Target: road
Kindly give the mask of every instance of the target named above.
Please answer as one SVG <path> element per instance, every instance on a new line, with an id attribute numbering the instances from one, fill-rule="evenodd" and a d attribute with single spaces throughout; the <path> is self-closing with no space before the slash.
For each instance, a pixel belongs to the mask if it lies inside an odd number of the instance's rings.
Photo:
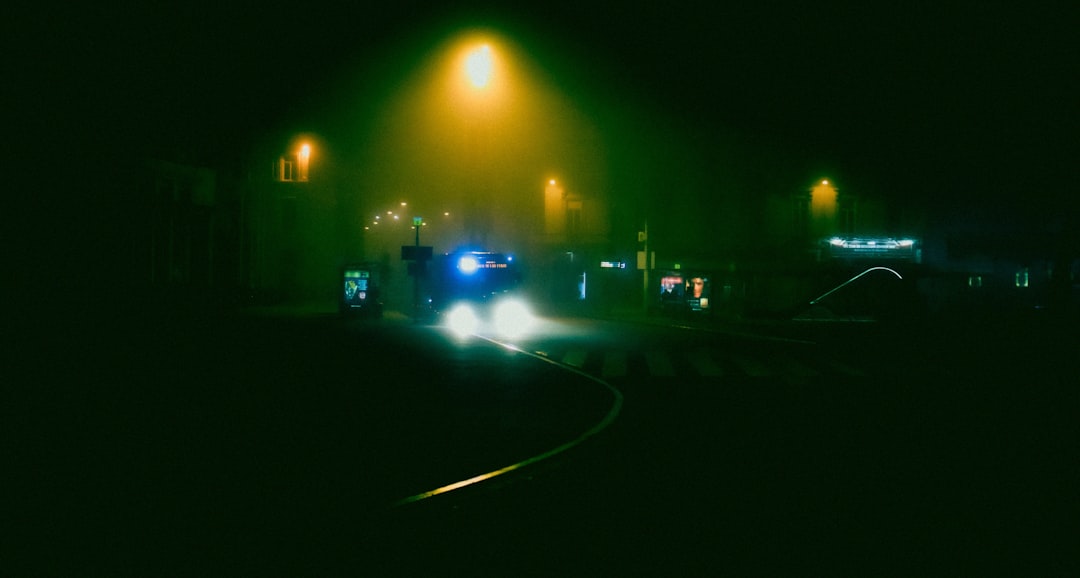
<path id="1" fill-rule="evenodd" d="M 593 375 L 615 386 L 625 397 L 619 420 L 598 439 L 558 461 L 535 468 L 530 477 L 465 491 L 391 517 L 381 544 L 405 544 L 382 570 L 392 572 L 433 562 L 461 573 L 501 574 L 511 571 L 543 575 L 710 574 L 897 574 L 1036 569 L 1062 574 L 1077 563 L 1067 539 L 1074 524 L 1067 505 L 1075 496 L 1076 388 L 1067 368 L 1071 345 L 1054 326 L 1008 322 L 975 326 L 872 325 L 801 327 L 771 333 L 750 327 L 680 327 L 564 320 L 515 345 Z"/>
<path id="2" fill-rule="evenodd" d="M 327 574 L 406 575 L 434 570 L 442 574 L 796 573 L 899 573 L 997 567 L 1008 562 L 1061 571 L 1069 568 L 1067 497 L 1075 495 L 1076 393 L 1064 344 L 1045 332 L 1024 336 L 945 330 L 931 334 L 877 327 L 800 328 L 777 339 L 730 327 L 695 328 L 568 318 L 547 320 L 538 336 L 507 345 L 476 338 L 460 341 L 441 329 L 397 319 L 342 321 L 331 315 L 246 315 L 123 319 L 106 332 L 97 324 L 73 322 L 67 343 L 11 401 L 5 437 L 15 492 L 5 517 L 16 530 L 3 558 L 41 574 Z M 543 455 L 556 447 L 565 450 L 479 484 L 401 505 L 400 500 Z"/>

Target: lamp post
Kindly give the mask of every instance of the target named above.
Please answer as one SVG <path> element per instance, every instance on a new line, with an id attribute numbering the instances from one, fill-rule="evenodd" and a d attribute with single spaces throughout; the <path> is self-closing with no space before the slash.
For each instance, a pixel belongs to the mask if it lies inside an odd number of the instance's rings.
<path id="1" fill-rule="evenodd" d="M 649 236 L 647 218 L 644 224 L 644 230 L 639 235 L 641 243 L 643 241 L 643 256 L 639 261 L 643 270 L 643 312 L 647 315 L 649 311 L 650 300 L 651 294 L 649 284 L 649 270 L 651 263 L 649 248 Z"/>
<path id="2" fill-rule="evenodd" d="M 413 218 L 413 227 L 415 231 L 415 259 L 413 262 L 414 272 L 414 320 L 418 321 L 420 318 L 420 278 L 425 266 L 425 262 L 420 257 L 420 229 L 423 223 L 423 218 L 418 216 Z"/>

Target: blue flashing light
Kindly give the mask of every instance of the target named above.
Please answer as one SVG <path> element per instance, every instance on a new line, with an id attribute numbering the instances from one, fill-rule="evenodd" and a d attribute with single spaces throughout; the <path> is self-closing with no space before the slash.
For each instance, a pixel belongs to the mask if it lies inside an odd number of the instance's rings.
<path id="1" fill-rule="evenodd" d="M 458 269 L 465 274 L 473 274 L 478 268 L 478 262 L 475 256 L 464 256 L 459 259 L 458 264 Z"/>

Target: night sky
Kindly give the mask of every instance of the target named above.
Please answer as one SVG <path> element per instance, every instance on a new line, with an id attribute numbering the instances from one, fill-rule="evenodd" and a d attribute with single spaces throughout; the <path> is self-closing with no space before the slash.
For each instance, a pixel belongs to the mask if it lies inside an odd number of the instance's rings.
<path id="1" fill-rule="evenodd" d="M 905 203 L 943 208 L 944 215 L 983 211 L 1037 221 L 1047 215 L 1075 214 L 1080 47 L 1074 36 L 1079 22 L 1067 3 L 903 2 L 772 2 L 639 7 L 637 3 L 547 2 L 529 8 L 463 3 L 436 10 L 423 3 L 185 3 L 160 6 L 129 3 L 20 14 L 13 38 L 14 72 L 31 79 L 16 90 L 19 134 L 41 135 L 40 151 L 68 166 L 117 168 L 130 153 L 190 159 L 191 163 L 231 165 L 267 136 L 299 126 L 354 139 L 363 126 L 368 96 L 381 95 L 396 66 L 406 66 L 426 42 L 456 26 L 478 24 L 496 29 L 521 43 L 550 81 L 571 95 L 579 112 L 596 122 L 610 143 L 635 132 L 658 153 L 628 152 L 612 168 L 628 181 L 641 158 L 652 158 L 657 166 L 646 187 L 690 196 L 690 210 L 708 205 L 716 174 L 731 174 L 748 191 L 800 190 L 824 175 L 833 178 L 844 189 Z M 59 189 L 69 178 L 55 174 Z M 83 184 L 92 191 L 102 180 Z"/>

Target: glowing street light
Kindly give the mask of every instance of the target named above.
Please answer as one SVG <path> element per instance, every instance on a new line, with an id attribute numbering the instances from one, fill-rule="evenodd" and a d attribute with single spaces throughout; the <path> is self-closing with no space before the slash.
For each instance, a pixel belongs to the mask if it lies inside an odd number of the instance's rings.
<path id="1" fill-rule="evenodd" d="M 834 184 L 827 179 L 822 179 L 810 189 L 810 214 L 814 237 L 819 238 L 834 233 L 837 225 L 838 203 L 838 190 Z"/>
<path id="2" fill-rule="evenodd" d="M 466 73 L 470 81 L 474 88 L 481 89 L 485 88 L 490 82 L 492 76 L 493 66 L 493 59 L 490 47 L 485 44 L 475 49 L 467 56 L 465 64 Z"/>
<path id="3" fill-rule="evenodd" d="M 490 175 L 493 168 L 492 159 L 494 155 L 492 133 L 496 125 L 493 115 L 505 98 L 498 94 L 507 88 L 502 76 L 495 82 L 495 52 L 491 43 L 484 39 L 471 45 L 457 74 L 464 73 L 465 86 L 467 93 L 463 95 L 468 112 L 467 125 L 472 142 L 467 147 L 470 151 L 472 170 L 470 187 L 476 193 L 467 199 L 469 220 L 465 227 L 471 237 L 470 242 L 486 244 L 488 236 L 495 227 L 491 206 L 495 203 L 492 197 L 493 182 Z"/>
<path id="4" fill-rule="evenodd" d="M 311 156 L 311 146 L 305 142 L 300 148 L 298 155 L 298 180 L 303 181 L 308 181 L 310 156 Z"/>

